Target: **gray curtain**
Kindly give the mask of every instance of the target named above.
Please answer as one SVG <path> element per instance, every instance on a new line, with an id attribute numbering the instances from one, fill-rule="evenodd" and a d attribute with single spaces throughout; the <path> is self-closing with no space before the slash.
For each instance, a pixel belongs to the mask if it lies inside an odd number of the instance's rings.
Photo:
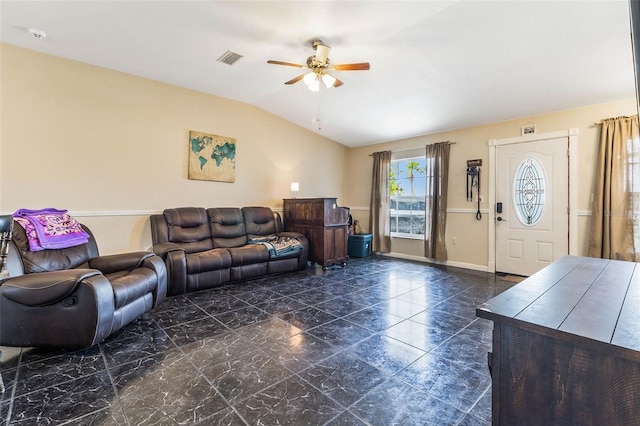
<path id="1" fill-rule="evenodd" d="M 426 194 L 424 252 L 425 257 L 442 261 L 447 259 L 447 253 L 445 236 L 449 162 L 450 142 L 443 142 L 426 146 Z"/>
<path id="2" fill-rule="evenodd" d="M 372 251 L 387 253 L 391 251 L 390 222 L 390 203 L 389 178 L 391 159 L 391 151 L 372 153 L 373 159 L 373 169 L 371 191 L 369 222 L 372 236 Z"/>
<path id="3" fill-rule="evenodd" d="M 639 223 L 638 212 L 639 208 L 640 176 L 640 156 L 638 126 L 638 115 L 630 117 L 619 117 L 603 120 L 601 124 L 601 132 L 591 219 L 588 254 L 592 257 L 640 262 Z"/>

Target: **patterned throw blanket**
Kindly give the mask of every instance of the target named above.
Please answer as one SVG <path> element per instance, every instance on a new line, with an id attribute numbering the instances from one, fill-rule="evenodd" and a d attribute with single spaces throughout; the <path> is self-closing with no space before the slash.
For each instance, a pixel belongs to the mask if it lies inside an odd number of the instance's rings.
<path id="1" fill-rule="evenodd" d="M 47 249 L 58 249 L 71 247 L 87 243 L 89 239 L 89 235 L 83 230 L 81 226 L 74 218 L 67 214 L 67 210 L 59 210 L 51 208 L 37 210 L 19 209 L 13 215 L 14 219 L 23 227 L 27 235 L 31 251 L 39 251 Z"/>
<path id="2" fill-rule="evenodd" d="M 301 243 L 296 238 L 288 237 L 279 237 L 274 235 L 264 237 L 249 239 L 248 244 L 260 244 L 264 245 L 269 253 L 269 258 L 275 258 L 284 256 L 292 253 L 299 252 L 303 247 Z"/>

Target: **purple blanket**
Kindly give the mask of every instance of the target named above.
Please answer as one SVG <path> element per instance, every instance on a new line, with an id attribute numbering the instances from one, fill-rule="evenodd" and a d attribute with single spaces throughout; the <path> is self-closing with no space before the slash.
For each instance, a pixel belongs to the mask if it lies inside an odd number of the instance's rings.
<path id="1" fill-rule="evenodd" d="M 87 243 L 89 239 L 89 235 L 84 231 L 80 225 L 74 218 L 67 214 L 67 210 L 59 210 L 51 208 L 37 210 L 19 209 L 13 215 L 14 219 L 24 228 L 27 235 L 31 251 L 38 251 L 48 249 L 58 249 L 71 247 Z"/>

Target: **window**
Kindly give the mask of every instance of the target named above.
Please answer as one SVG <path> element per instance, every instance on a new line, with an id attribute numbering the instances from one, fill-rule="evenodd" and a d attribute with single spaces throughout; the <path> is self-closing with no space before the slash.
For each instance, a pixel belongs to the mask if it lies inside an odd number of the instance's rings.
<path id="1" fill-rule="evenodd" d="M 632 234 L 633 238 L 633 246 L 637 252 L 640 248 L 640 220 L 636 213 L 640 211 L 640 139 L 637 137 L 631 137 L 626 141 L 627 155 L 627 163 L 624 171 L 625 175 L 623 181 L 625 185 L 624 190 L 630 194 L 629 207 L 626 214 L 630 219 L 633 230 Z"/>
<path id="2" fill-rule="evenodd" d="M 391 237 L 423 238 L 425 230 L 425 216 L 426 160 L 425 156 L 392 161 L 390 175 L 390 205 Z"/>

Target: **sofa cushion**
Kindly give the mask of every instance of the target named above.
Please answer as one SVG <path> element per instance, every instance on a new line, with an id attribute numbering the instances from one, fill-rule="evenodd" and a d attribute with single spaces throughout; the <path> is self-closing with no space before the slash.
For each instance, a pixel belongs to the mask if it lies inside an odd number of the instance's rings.
<path id="1" fill-rule="evenodd" d="M 273 211 L 267 207 L 243 207 L 242 210 L 245 222 L 247 236 L 251 239 L 252 238 L 276 234 L 278 231 Z"/>
<path id="2" fill-rule="evenodd" d="M 229 268 L 231 265 L 231 256 L 227 249 L 213 249 L 195 253 L 186 254 L 186 268 L 188 274 L 197 274 L 203 272 Z"/>
<path id="3" fill-rule="evenodd" d="M 261 245 L 247 245 L 242 247 L 228 248 L 228 250 L 231 256 L 231 266 L 240 266 L 258 263 L 263 263 L 269 261 L 269 254 L 265 247 Z"/>
<path id="4" fill-rule="evenodd" d="M 105 275 L 111 284 L 113 288 L 115 303 L 115 309 L 119 309 L 146 295 L 151 293 L 157 286 L 157 277 L 154 271 L 149 268 L 137 268 L 130 271 L 124 271 Z"/>
<path id="5" fill-rule="evenodd" d="M 238 208 L 210 208 L 206 210 L 209 217 L 212 240 L 215 248 L 239 247 L 244 246 L 247 242 L 247 238 L 244 218 L 242 210 Z"/>
<path id="6" fill-rule="evenodd" d="M 191 274 L 186 277 L 186 291 L 191 292 L 216 287 L 224 284 L 230 281 L 230 268 L 208 271 L 196 274 Z"/>
<path id="7" fill-rule="evenodd" d="M 240 281 L 259 277 L 264 276 L 267 274 L 269 262 L 265 262 L 259 263 L 248 264 L 240 266 L 230 267 L 230 280 L 235 281 Z"/>
<path id="8" fill-rule="evenodd" d="M 165 209 L 163 214 L 167 223 L 168 231 L 168 239 L 170 242 L 179 243 L 186 253 L 192 253 L 212 249 L 213 247 L 208 217 L 205 208 L 182 207 L 184 208 Z"/>

